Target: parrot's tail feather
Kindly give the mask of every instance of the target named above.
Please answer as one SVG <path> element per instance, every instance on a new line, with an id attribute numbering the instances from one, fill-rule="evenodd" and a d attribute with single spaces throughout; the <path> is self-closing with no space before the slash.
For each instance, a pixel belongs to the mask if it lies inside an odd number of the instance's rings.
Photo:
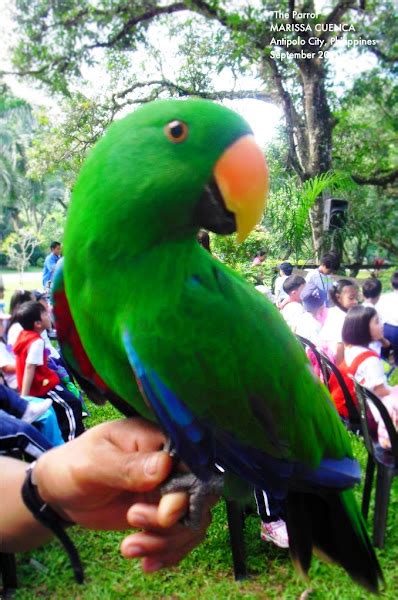
<path id="1" fill-rule="evenodd" d="M 351 489 L 340 493 L 326 493 L 322 495 L 297 492 L 289 492 L 287 500 L 287 524 L 290 549 L 293 561 L 298 566 L 298 570 L 307 573 L 310 566 L 312 551 L 318 552 L 332 561 L 339 564 L 347 571 L 351 578 L 371 592 L 378 593 L 380 587 L 384 582 L 382 573 L 363 520 L 358 508 Z"/>

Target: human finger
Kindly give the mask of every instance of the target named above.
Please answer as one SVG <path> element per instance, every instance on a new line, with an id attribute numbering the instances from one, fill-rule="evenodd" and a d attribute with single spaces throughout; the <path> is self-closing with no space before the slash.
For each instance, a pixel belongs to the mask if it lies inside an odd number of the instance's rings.
<path id="1" fill-rule="evenodd" d="M 122 542 L 121 547 L 122 555 L 126 558 L 151 558 L 165 565 L 177 564 L 184 556 L 204 539 L 207 527 L 210 522 L 210 517 L 208 514 L 203 522 L 203 526 L 198 530 L 193 530 L 181 525 L 176 525 L 171 529 L 167 530 L 149 531 L 144 531 L 128 535 Z"/>
<path id="2" fill-rule="evenodd" d="M 154 530 L 168 528 L 178 523 L 185 514 L 188 507 L 188 495 L 179 491 L 179 493 L 167 494 L 167 500 L 165 503 L 162 497 L 160 501 L 163 507 L 164 515 L 159 519 L 159 506 L 146 503 L 136 503 L 127 511 L 127 521 L 131 527 Z"/>

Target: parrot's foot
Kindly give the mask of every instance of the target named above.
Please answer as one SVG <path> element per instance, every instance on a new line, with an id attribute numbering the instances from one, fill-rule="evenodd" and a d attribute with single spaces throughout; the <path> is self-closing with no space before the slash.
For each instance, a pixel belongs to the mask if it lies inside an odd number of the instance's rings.
<path id="1" fill-rule="evenodd" d="M 206 481 L 201 480 L 191 473 L 174 476 L 161 486 L 161 494 L 164 495 L 170 493 L 183 491 L 189 494 L 189 506 L 188 511 L 182 520 L 183 524 L 193 529 L 199 529 L 201 523 L 205 497 L 209 495 L 221 495 L 223 490 L 224 478 L 222 474 L 214 474 Z"/>

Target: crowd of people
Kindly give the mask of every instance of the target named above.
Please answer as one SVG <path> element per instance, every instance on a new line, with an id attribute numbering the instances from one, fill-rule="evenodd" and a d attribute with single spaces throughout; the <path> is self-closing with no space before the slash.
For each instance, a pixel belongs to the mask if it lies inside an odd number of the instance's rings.
<path id="1" fill-rule="evenodd" d="M 320 267 L 308 273 L 306 277 L 294 273 L 293 265 L 287 261 L 279 264 L 279 274 L 275 281 L 273 293 L 264 286 L 255 287 L 273 301 L 292 332 L 310 342 L 344 372 L 351 373 L 357 381 L 369 389 L 383 401 L 395 426 L 398 431 L 398 386 L 389 385 L 388 376 L 398 364 L 398 270 L 391 277 L 391 289 L 383 294 L 381 281 L 373 277 L 366 279 L 360 288 L 354 280 L 344 277 L 332 276 L 339 267 L 338 259 L 332 252 L 322 256 Z M 276 543 L 279 547 L 288 547 L 288 536 L 283 516 L 283 506 L 275 505 L 263 490 L 257 490 L 256 497 L 259 513 L 262 519 L 262 539 Z M 386 429 L 377 409 L 371 407 L 375 425 L 374 436 L 383 448 L 388 449 L 390 444 Z M 338 394 L 332 396 L 342 420 L 346 423 L 348 414 L 343 395 L 338 386 Z M 311 350 L 307 349 L 316 374 L 322 379 L 322 372 Z"/>

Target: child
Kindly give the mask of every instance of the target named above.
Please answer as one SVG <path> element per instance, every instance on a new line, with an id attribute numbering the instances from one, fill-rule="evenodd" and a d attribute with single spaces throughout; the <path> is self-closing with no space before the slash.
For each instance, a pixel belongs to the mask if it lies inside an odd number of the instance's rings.
<path id="1" fill-rule="evenodd" d="M 10 302 L 10 313 L 11 317 L 8 323 L 6 331 L 6 336 L 7 344 L 11 347 L 13 346 L 19 334 L 22 329 L 21 325 L 17 322 L 16 315 L 19 308 L 23 303 L 34 300 L 34 298 L 31 291 L 21 289 L 15 291 L 12 296 Z"/>
<path id="2" fill-rule="evenodd" d="M 318 288 L 323 290 L 325 294 L 325 301 L 327 307 L 331 306 L 332 304 L 330 297 L 330 292 L 332 288 L 333 281 L 330 275 L 339 268 L 340 262 L 336 254 L 331 252 L 325 254 L 321 259 L 321 264 L 315 271 L 309 272 L 306 278 L 307 283 L 313 282 Z"/>
<path id="3" fill-rule="evenodd" d="M 324 311 L 325 299 L 325 292 L 317 287 L 314 283 L 311 282 L 306 284 L 301 293 L 301 300 L 305 311 L 298 323 L 296 329 L 296 334 L 297 334 L 307 339 L 317 346 L 319 342 L 319 334 L 322 327 L 322 316 Z"/>
<path id="4" fill-rule="evenodd" d="M 292 274 L 293 269 L 293 265 L 288 262 L 284 262 L 279 265 L 279 276 L 275 279 L 274 293 L 277 307 L 280 309 L 283 308 L 279 305 L 281 305 L 282 301 L 287 299 L 288 297 L 286 293 L 283 289 L 283 284 L 288 277 Z"/>
<path id="5" fill-rule="evenodd" d="M 288 298 L 280 312 L 283 317 L 292 331 L 295 332 L 299 320 L 302 316 L 304 312 L 304 309 L 301 303 L 300 295 L 305 285 L 305 280 L 303 277 L 296 275 L 290 275 L 283 284 L 283 288 L 288 296 Z"/>
<path id="6" fill-rule="evenodd" d="M 52 400 L 48 399 L 45 400 L 31 397 L 23 398 L 13 390 L 3 385 L 0 385 L 0 410 L 4 419 L 4 413 L 14 417 L 14 421 L 7 419 L 7 423 L 4 423 L 3 434 L 7 429 L 11 422 L 11 435 L 17 439 L 20 433 L 25 440 L 26 429 L 23 424 L 34 424 L 35 428 L 41 433 L 52 446 L 57 446 L 64 443 L 54 410 L 52 408 Z"/>
<path id="7" fill-rule="evenodd" d="M 371 277 L 364 281 L 362 287 L 362 291 L 364 299 L 362 306 L 366 306 L 375 308 L 377 312 L 377 304 L 380 298 L 382 289 L 382 285 L 379 279 L 375 277 Z M 383 337 L 379 340 L 374 341 L 370 344 L 370 348 L 376 352 L 380 357 L 382 348 L 390 348 L 390 342 Z M 381 321 L 380 313 L 379 317 Z"/>
<path id="8" fill-rule="evenodd" d="M 342 337 L 345 347 L 345 362 L 349 368 L 361 354 L 368 353 L 371 342 L 380 338 L 382 331 L 382 325 L 375 309 L 370 307 L 357 306 L 350 309 L 345 319 L 342 331 Z M 398 429 L 398 386 L 390 387 L 387 383 L 382 361 L 374 352 L 373 356 L 369 356 L 360 363 L 353 374 L 354 378 L 370 390 L 383 401 L 397 429 Z M 383 423 L 376 409 L 371 405 L 372 413 L 378 425 L 378 436 L 380 445 L 385 448 L 389 448 L 389 439 Z"/>
<path id="9" fill-rule="evenodd" d="M 393 353 L 395 363 L 398 367 L 398 270 L 393 273 L 391 279 L 391 283 L 393 290 L 381 296 L 377 308 L 384 324 L 384 337 L 390 342 Z M 383 348 L 383 356 L 387 357 L 389 351 Z"/>
<path id="10" fill-rule="evenodd" d="M 319 334 L 320 340 L 320 348 L 336 365 L 340 364 L 344 358 L 344 348 L 342 338 L 342 330 L 344 321 L 348 310 L 352 307 L 358 305 L 358 288 L 355 283 L 348 279 L 341 279 L 334 283 L 329 293 L 330 298 L 334 305 L 332 308 L 329 308 L 324 324 Z"/>
<path id="11" fill-rule="evenodd" d="M 29 301 L 23 304 L 17 312 L 17 319 L 23 328 L 18 337 L 13 349 L 16 356 L 16 369 L 18 386 L 22 395 L 30 395 L 38 397 L 50 398 L 53 403 L 64 440 L 69 441 L 84 431 L 82 420 L 82 409 L 80 401 L 62 385 L 58 376 L 47 364 L 47 357 L 41 333 L 50 327 L 50 317 L 44 306 L 38 302 Z"/>
<path id="12" fill-rule="evenodd" d="M 264 250 L 260 250 L 260 251 L 255 257 L 252 262 L 252 266 L 258 266 L 262 264 L 265 261 L 266 257 L 266 251 Z"/>

